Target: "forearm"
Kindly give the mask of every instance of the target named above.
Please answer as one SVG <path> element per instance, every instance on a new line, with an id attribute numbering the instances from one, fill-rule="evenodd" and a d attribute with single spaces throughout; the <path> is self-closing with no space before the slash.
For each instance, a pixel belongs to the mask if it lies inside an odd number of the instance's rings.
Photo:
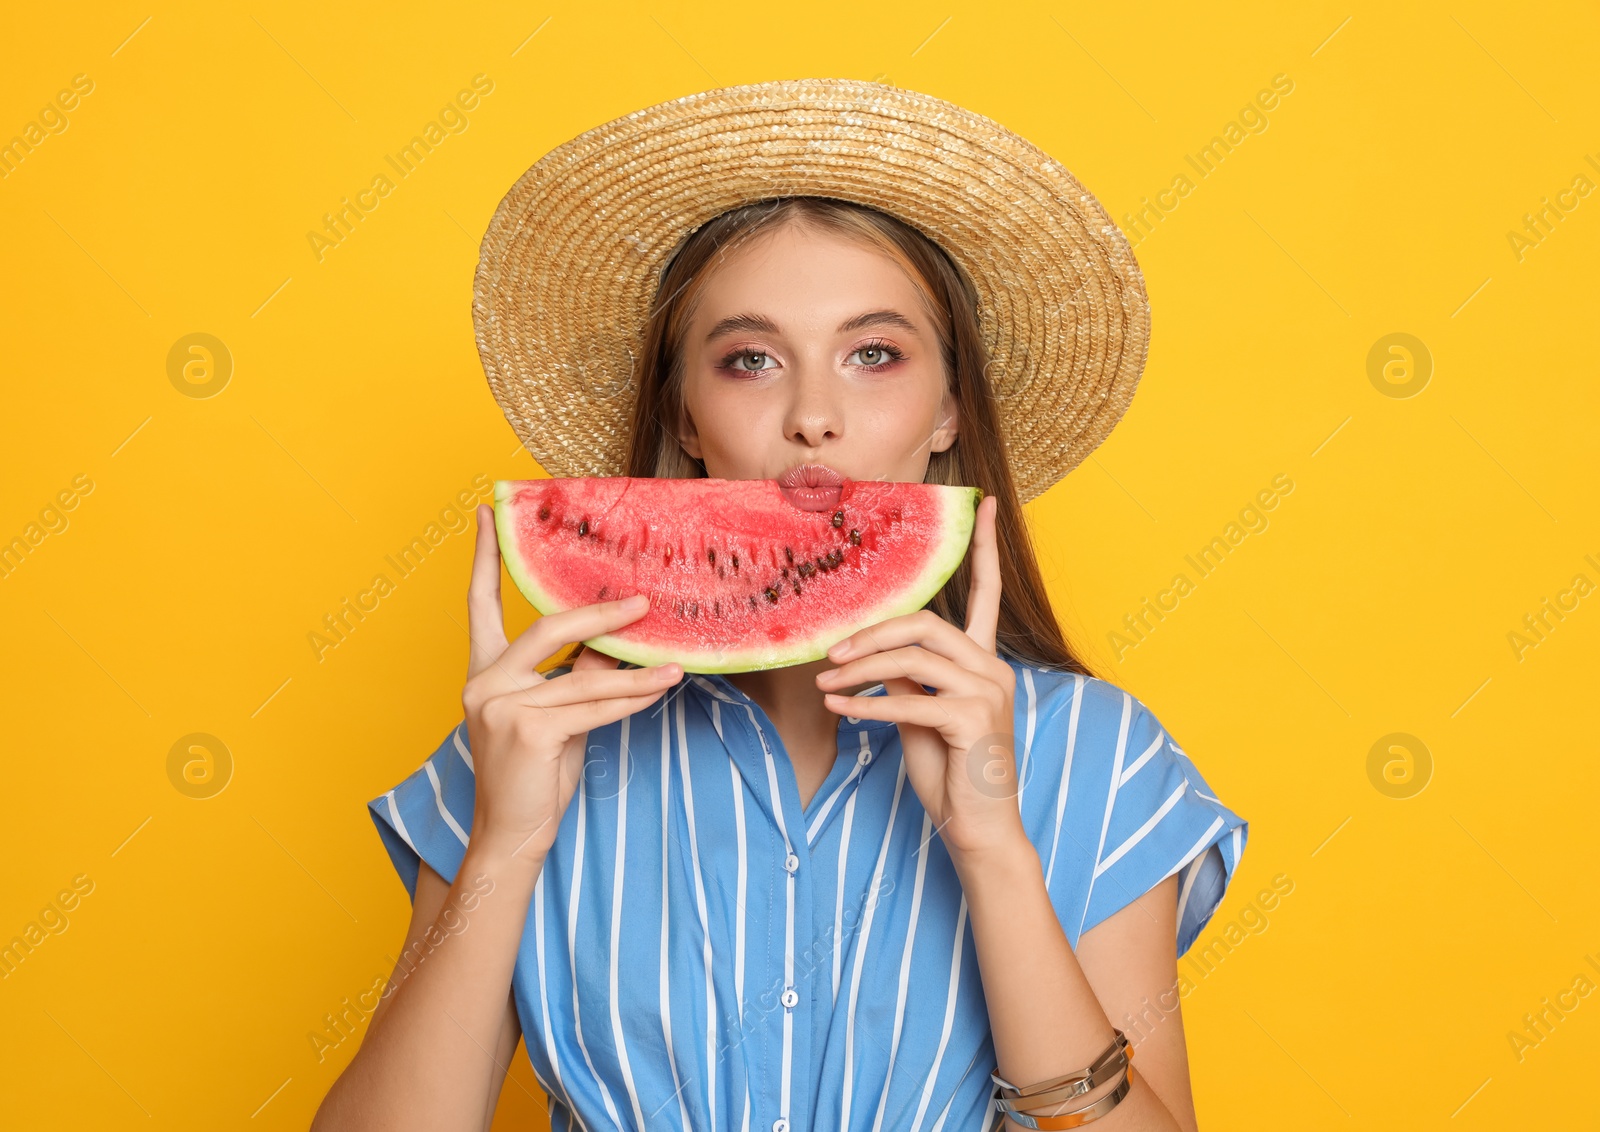
<path id="1" fill-rule="evenodd" d="M 407 946 L 359 1052 L 328 1094 L 313 1127 L 316 1132 L 353 1129 L 478 1131 L 485 1126 L 502 1078 L 494 1057 L 530 900 L 543 861 L 514 858 L 507 847 L 473 839 L 434 925 Z"/>
<path id="2" fill-rule="evenodd" d="M 1010 847 L 955 862 L 968 901 L 971 924 L 1000 1076 L 1021 1087 L 1087 1066 L 1114 1040 L 1114 1031 L 1067 940 L 1045 886 L 1040 858 L 1031 844 L 1024 840 Z M 1175 1132 L 1180 1127 L 1152 1090 L 1136 1076 L 1132 1090 L 1099 1124 L 1108 1131 L 1148 1129 Z M 1078 1108 L 1110 1091 L 1101 1087 L 1076 1102 L 1028 1111 L 1039 1116 Z M 1022 1128 L 1008 1120 L 1007 1132 Z"/>

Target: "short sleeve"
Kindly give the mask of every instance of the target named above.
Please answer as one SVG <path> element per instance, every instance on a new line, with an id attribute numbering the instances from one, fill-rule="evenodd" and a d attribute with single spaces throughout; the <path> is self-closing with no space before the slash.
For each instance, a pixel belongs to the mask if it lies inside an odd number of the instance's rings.
<path id="1" fill-rule="evenodd" d="M 1059 774 L 1030 775 L 1025 816 L 1047 866 L 1047 886 L 1071 942 L 1169 877 L 1178 876 L 1177 952 L 1183 955 L 1215 913 L 1235 872 L 1247 838 L 1248 824 L 1217 797 L 1189 757 L 1148 708 L 1124 690 L 1096 679 L 1073 677 L 1064 681 L 1042 707 L 1043 725 L 1035 739 L 1043 770 L 1059 766 Z"/>
<path id="2" fill-rule="evenodd" d="M 421 861 L 425 860 L 443 879 L 452 883 L 464 857 L 472 826 L 476 795 L 475 769 L 464 719 L 454 727 L 428 759 L 404 780 L 368 803 L 368 812 L 400 878 L 414 902 Z M 562 665 L 545 674 L 547 678 L 569 673 L 570 666 Z"/>
<path id="3" fill-rule="evenodd" d="M 451 731 L 427 760 L 404 780 L 368 803 L 368 810 L 383 843 L 410 897 L 414 900 L 421 861 L 425 860 L 445 880 L 452 883 L 463 859 L 471 830 L 475 799 L 475 776 L 464 720 Z"/>

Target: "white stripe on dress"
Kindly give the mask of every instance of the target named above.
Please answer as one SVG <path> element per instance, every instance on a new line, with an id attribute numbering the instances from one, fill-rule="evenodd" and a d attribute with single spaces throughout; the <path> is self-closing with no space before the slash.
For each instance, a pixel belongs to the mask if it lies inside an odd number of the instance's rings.
<path id="1" fill-rule="evenodd" d="M 564 1108 L 568 1116 L 568 1130 L 575 1115 L 575 1107 L 564 1080 L 552 1032 L 549 1010 L 549 998 L 546 979 L 545 955 L 544 874 L 542 868 L 534 889 L 535 927 L 535 960 L 538 973 L 544 1047 L 549 1057 L 556 1082 L 560 1085 L 564 1100 Z"/>
<path id="2" fill-rule="evenodd" d="M 420 858 L 421 854 L 411 837 L 401 816 L 396 802 L 395 791 L 391 789 L 385 793 L 390 820 L 393 826 L 402 839 Z"/>
<path id="3" fill-rule="evenodd" d="M 1158 735 L 1142 755 L 1136 760 L 1124 771 L 1119 785 L 1125 785 L 1153 756 L 1160 747 L 1165 738 L 1164 733 Z"/>
<path id="4" fill-rule="evenodd" d="M 468 844 L 468 837 L 466 833 L 453 816 L 448 809 L 443 798 L 441 782 L 430 757 L 424 764 L 425 771 L 430 781 L 438 810 L 444 821 L 464 847 Z"/>
<path id="5" fill-rule="evenodd" d="M 1072 704 L 1069 715 L 1069 723 L 1065 754 L 1055 811 L 1054 827 L 1049 862 L 1046 869 L 1045 883 L 1048 890 L 1053 872 L 1071 778 L 1085 678 L 1080 674 L 1073 674 L 1074 687 Z"/>
<path id="6" fill-rule="evenodd" d="M 1176 921 L 1181 931 L 1187 906 L 1193 886 L 1202 870 L 1202 862 L 1198 859 L 1193 859 L 1185 874 L 1178 898 Z M 1209 838 L 1214 829 L 1222 822 L 1219 817 L 1205 836 Z"/>
<path id="7" fill-rule="evenodd" d="M 843 815 L 839 852 L 835 907 L 834 936 L 832 955 L 832 988 L 833 1002 L 836 1006 L 841 975 L 842 926 L 842 914 L 848 853 L 856 801 L 860 794 L 857 790 L 847 801 Z"/>
<path id="8" fill-rule="evenodd" d="M 716 1130 L 716 1055 L 715 1050 L 717 1030 L 713 968 L 713 957 L 706 897 L 698 850 L 692 782 L 688 751 L 688 741 L 684 698 L 680 696 L 677 701 L 678 754 L 689 840 L 696 905 L 702 936 L 702 949 L 706 1002 L 706 1082 L 708 1119 L 711 1132 Z"/>
<path id="9" fill-rule="evenodd" d="M 1085 897 L 1079 928 L 1080 937 L 1090 907 L 1095 880 L 1100 874 L 1099 866 L 1105 850 L 1105 845 L 1125 758 L 1132 711 L 1132 698 L 1127 692 L 1122 691 L 1122 709 L 1113 766 L 1109 778 L 1109 788 L 1095 860 L 1095 865 Z"/>
<path id="10" fill-rule="evenodd" d="M 895 820 L 906 777 L 906 762 L 902 759 L 899 764 L 896 786 L 883 838 L 871 878 L 869 892 L 874 894 L 862 919 L 861 933 L 854 943 L 855 956 L 846 1025 L 846 1038 L 839 1128 L 848 1128 L 854 1069 L 854 1036 L 856 1005 L 858 999 L 860 979 L 877 902 L 876 897 L 894 828 Z"/>
<path id="11" fill-rule="evenodd" d="M 850 775 L 832 791 L 810 823 L 807 830 L 807 843 L 813 844 L 817 833 L 840 795 L 855 781 L 860 777 L 863 769 L 862 760 L 858 757 Z M 864 729 L 858 733 L 861 752 L 867 752 L 870 748 L 869 733 Z"/>
<path id="12" fill-rule="evenodd" d="M 738 1016 L 739 1039 L 743 1041 L 746 1022 L 744 1014 L 745 952 L 747 880 L 747 848 L 742 777 L 736 763 L 730 758 L 729 767 L 732 779 L 733 803 L 737 851 L 735 911 L 735 957 L 734 978 Z M 750 1098 L 747 1072 L 744 1087 L 744 1111 L 742 1128 L 747 1132 L 750 1118 Z M 713 713 L 716 714 L 718 705 L 713 701 Z"/>
<path id="13" fill-rule="evenodd" d="M 618 806 L 611 912 L 609 967 L 610 1013 L 613 1037 L 624 1082 L 638 1128 L 644 1130 L 645 1122 L 627 1050 L 621 1021 L 619 986 L 619 957 L 622 899 L 625 875 L 627 814 L 627 790 L 629 777 L 628 756 L 628 742 L 631 717 L 621 719 Z"/>
<path id="14" fill-rule="evenodd" d="M 912 1126 L 912 1132 L 919 1132 L 937 1080 L 952 1029 L 955 1010 L 958 998 L 962 956 L 964 951 L 964 934 L 967 916 L 967 901 L 963 894 L 959 907 L 954 936 L 946 1005 L 940 1039 L 933 1063 L 928 1073 Z"/>
<path id="15" fill-rule="evenodd" d="M 1018 769 L 1018 782 L 1017 801 L 1020 809 L 1024 789 L 1028 779 L 1027 772 L 1035 729 L 1036 713 L 1036 695 L 1032 669 L 1024 666 L 1021 670 L 1025 687 L 1027 706 L 1023 758 Z"/>
<path id="16" fill-rule="evenodd" d="M 586 792 L 584 779 L 580 776 L 576 792 L 577 812 L 573 870 L 570 890 L 571 894 L 567 930 L 567 941 L 571 972 L 572 1001 L 574 1034 L 585 1061 L 600 1091 L 608 1114 L 614 1123 L 620 1124 L 620 1119 L 609 1090 L 596 1069 L 583 1037 L 576 965 L 576 934 L 580 904 L 586 821 Z"/>
<path id="17" fill-rule="evenodd" d="M 892 1079 L 892 1071 L 896 1061 L 904 1020 L 906 999 L 912 955 L 914 947 L 926 872 L 929 840 L 931 836 L 931 816 L 924 811 L 920 843 L 906 938 L 903 947 L 899 973 L 894 1021 L 889 1052 L 890 1071 L 881 1093 L 873 1124 L 873 1132 L 877 1132 L 881 1128 Z"/>
<path id="18" fill-rule="evenodd" d="M 461 731 L 465 726 L 464 722 L 453 732 L 454 746 L 459 756 L 470 771 L 475 771 L 475 766 L 469 750 L 461 738 Z"/>
<path id="19" fill-rule="evenodd" d="M 1126 840 L 1108 857 L 1103 860 L 1096 866 L 1093 876 L 1097 877 L 1109 869 L 1120 859 L 1144 840 L 1145 838 L 1173 808 L 1188 789 L 1189 784 L 1186 778 L 1164 801 L 1162 805 Z"/>
<path id="20" fill-rule="evenodd" d="M 672 1098 L 677 1100 L 682 1129 L 689 1130 L 689 1120 L 683 1097 L 684 1086 L 677 1067 L 672 1037 L 670 999 L 670 973 L 668 947 L 670 910 L 669 895 L 670 754 L 671 742 L 668 714 L 663 710 L 660 746 L 662 815 L 661 820 L 662 835 L 661 850 L 661 892 L 662 914 L 659 950 L 659 1007 L 668 1062 L 674 1086 Z M 655 1115 L 666 1105 L 666 1101 L 651 1114 Z"/>
<path id="21" fill-rule="evenodd" d="M 1167 877 L 1177 872 L 1196 858 L 1206 846 L 1216 832 L 1223 824 L 1223 820 L 1219 815 L 1192 847 L 1177 859 L 1177 864 L 1168 872 Z M 1185 891 L 1192 881 L 1192 877 L 1185 883 Z M 1180 921 L 1181 919 L 1182 905 L 1180 900 Z"/>
<path id="22" fill-rule="evenodd" d="M 777 779 L 775 759 L 751 707 L 745 704 L 752 726 L 756 731 L 764 753 L 772 808 L 784 846 L 785 856 L 793 851 L 783 812 L 782 798 Z M 783 1022 L 783 1046 L 780 1091 L 780 1115 L 787 1119 L 790 1108 L 792 1076 L 793 1028 L 793 1010 L 785 1007 Z M 795 895 L 795 874 L 786 871 L 786 900 L 784 978 L 785 990 L 793 986 Z"/>

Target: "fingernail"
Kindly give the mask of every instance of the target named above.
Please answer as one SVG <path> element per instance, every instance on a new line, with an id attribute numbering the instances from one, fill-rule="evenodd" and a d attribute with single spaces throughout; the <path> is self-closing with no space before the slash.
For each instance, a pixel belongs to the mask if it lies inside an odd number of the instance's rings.
<path id="1" fill-rule="evenodd" d="M 842 641 L 837 643 L 828 650 L 828 656 L 835 658 L 842 657 L 850 651 L 850 645 L 848 641 Z"/>
<path id="2" fill-rule="evenodd" d="M 622 604 L 623 608 L 627 610 L 634 610 L 646 608 L 648 604 L 648 600 L 647 595 L 634 595 L 624 600 Z"/>
<path id="3" fill-rule="evenodd" d="M 669 663 L 661 666 L 659 672 L 662 677 L 676 679 L 681 673 L 680 667 L 675 663 Z"/>

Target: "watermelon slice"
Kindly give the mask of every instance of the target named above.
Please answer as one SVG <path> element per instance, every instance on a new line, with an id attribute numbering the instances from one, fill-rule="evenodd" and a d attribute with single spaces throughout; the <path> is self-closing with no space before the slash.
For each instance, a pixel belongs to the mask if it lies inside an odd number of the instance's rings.
<path id="1" fill-rule="evenodd" d="M 725 673 L 784 667 L 822 658 L 834 643 L 864 627 L 926 606 L 961 562 L 970 542 L 981 488 L 845 479 L 835 508 L 821 511 L 800 509 L 774 480 L 679 479 L 588 477 L 495 482 L 496 527 L 502 557 L 515 584 L 542 615 L 643 593 L 652 599 L 647 614 L 622 629 L 584 642 L 597 650 L 641 666 L 678 662 L 686 672 Z"/>

